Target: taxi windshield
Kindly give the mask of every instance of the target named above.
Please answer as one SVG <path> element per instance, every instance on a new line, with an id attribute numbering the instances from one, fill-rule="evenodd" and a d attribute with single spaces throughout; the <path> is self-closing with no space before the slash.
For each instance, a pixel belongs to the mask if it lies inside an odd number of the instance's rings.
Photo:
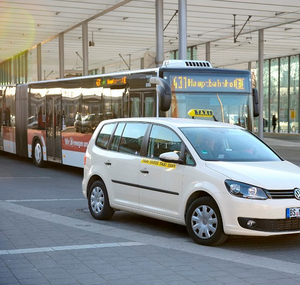
<path id="1" fill-rule="evenodd" d="M 200 157 L 202 159 L 208 161 L 229 161 L 233 162 L 254 161 L 279 161 L 282 159 L 266 145 L 254 135 L 248 131 L 242 129 L 207 127 L 187 127 L 180 129 L 184 134 Z"/>

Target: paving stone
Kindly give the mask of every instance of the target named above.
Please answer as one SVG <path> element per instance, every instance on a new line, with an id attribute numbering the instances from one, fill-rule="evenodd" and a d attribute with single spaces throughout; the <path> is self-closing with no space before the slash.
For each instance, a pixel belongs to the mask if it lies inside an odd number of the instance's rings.
<path id="1" fill-rule="evenodd" d="M 115 244 L 122 242 L 135 241 L 134 237 L 125 239 L 107 234 L 85 230 L 87 227 L 78 228 L 65 225 L 58 220 L 54 223 L 34 217 L 18 214 L 13 212 L 9 215 L 0 208 L 0 252 L 4 250 L 11 250 L 14 254 L 0 254 L 0 284 L 21 285 L 143 285 L 190 285 L 194 284 L 209 285 L 254 285 L 258 284 L 269 285 L 300 285 L 300 275 L 288 273 L 221 259 L 197 253 L 184 251 L 180 248 L 176 249 L 146 243 L 142 246 L 119 246 L 91 248 L 79 248 L 95 244 Z M 96 222 L 95 227 L 104 227 L 108 224 Z M 86 220 L 78 220 L 77 224 L 86 224 Z M 31 250 L 31 253 L 21 253 L 23 249 Z M 29 212 L 35 209 L 26 207 Z M 95 222 L 91 218 L 87 222 Z M 187 243 L 188 247 L 195 244 Z M 19 204 L 26 206 L 26 202 Z M 47 251 L 52 248 L 57 250 Z"/>

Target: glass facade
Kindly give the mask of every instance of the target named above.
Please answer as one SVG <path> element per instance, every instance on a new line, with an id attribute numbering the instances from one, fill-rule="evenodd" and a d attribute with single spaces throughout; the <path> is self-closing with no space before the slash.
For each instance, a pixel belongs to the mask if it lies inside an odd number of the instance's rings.
<path id="1" fill-rule="evenodd" d="M 28 53 L 27 51 L 17 55 L 12 58 L 5 61 L 0 64 L 0 85 L 6 85 L 19 83 L 23 83 L 27 82 L 27 75 L 28 57 Z"/>
<path id="2" fill-rule="evenodd" d="M 278 121 L 278 95 L 279 77 L 278 73 L 279 69 L 279 59 L 272 59 L 270 62 L 270 78 L 269 99 L 269 123 L 270 121 L 272 127 L 276 129 L 278 125 L 277 123 Z M 275 115 L 276 120 L 273 120 L 273 119 Z"/>
<path id="3" fill-rule="evenodd" d="M 187 60 L 197 60 L 197 46 L 191 46 L 193 47 L 188 47 L 187 50 Z M 175 59 L 179 59 L 179 52 L 178 50 L 174 50 L 169 53 L 169 58 L 170 60 Z"/>
<path id="4" fill-rule="evenodd" d="M 264 64 L 263 83 L 264 92 L 263 93 L 263 107 L 264 105 L 263 115 L 264 125 L 263 123 L 264 129 L 264 131 L 269 131 L 270 129 L 270 121 L 269 103 L 270 99 L 269 98 L 269 94 L 270 76 L 270 68 L 269 61 L 265 61 Z"/>
<path id="5" fill-rule="evenodd" d="M 263 89 L 263 108 L 264 130 L 266 132 L 293 133 L 299 133 L 299 100 L 299 55 L 295 55 L 291 56 L 279 58 L 264 60 Z M 257 70 L 253 72 L 257 74 Z M 258 124 L 256 120 L 256 128 Z"/>
<path id="6" fill-rule="evenodd" d="M 28 82 L 38 81 L 37 80 L 37 50 L 36 48 L 30 51 L 29 50 L 28 57 Z"/>
<path id="7" fill-rule="evenodd" d="M 299 55 L 295 56 L 291 56 L 290 58 L 289 79 L 289 98 L 288 102 L 289 110 L 289 132 L 292 133 L 299 133 L 299 126 L 298 128 L 299 122 L 299 69 Z"/>

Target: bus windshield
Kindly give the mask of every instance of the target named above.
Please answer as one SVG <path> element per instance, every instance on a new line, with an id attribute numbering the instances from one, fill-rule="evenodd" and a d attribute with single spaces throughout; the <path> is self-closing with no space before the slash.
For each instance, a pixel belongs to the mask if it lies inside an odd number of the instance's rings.
<path id="1" fill-rule="evenodd" d="M 171 107 L 168 116 L 173 117 L 202 119 L 219 121 L 241 126 L 248 129 L 250 128 L 248 120 L 252 113 L 252 97 L 246 94 L 214 93 L 193 93 L 173 92 Z M 208 115 L 204 111 L 204 115 L 198 110 L 211 111 Z"/>
<path id="2" fill-rule="evenodd" d="M 183 74 L 175 71 L 164 72 L 164 78 L 170 83 L 172 94 L 172 98 L 171 107 L 167 115 L 171 117 L 190 118 L 212 120 L 228 123 L 241 126 L 251 131 L 253 128 L 253 102 L 251 88 L 250 73 L 246 72 L 238 72 L 226 73 L 221 70 L 215 70 L 208 73 L 206 68 L 206 72 L 199 71 L 194 73 L 188 72 Z"/>

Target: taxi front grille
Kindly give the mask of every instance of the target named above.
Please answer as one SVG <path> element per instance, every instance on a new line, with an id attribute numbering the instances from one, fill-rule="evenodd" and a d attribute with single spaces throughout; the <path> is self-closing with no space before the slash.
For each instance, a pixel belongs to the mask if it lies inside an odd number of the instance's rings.
<path id="1" fill-rule="evenodd" d="M 277 232 L 300 231 L 300 218 L 282 219 L 260 219 L 244 218 L 240 217 L 239 216 L 238 221 L 241 227 L 248 229 L 257 231 L 276 232 Z M 250 224 L 247 222 L 251 221 L 252 223 Z"/>
<path id="2" fill-rule="evenodd" d="M 290 199 L 295 198 L 294 193 L 294 189 L 290 189 L 288 190 L 265 190 L 265 191 L 269 198 L 274 199 Z"/>
<path id="3" fill-rule="evenodd" d="M 300 219 L 298 218 L 293 218 L 291 219 L 272 220 L 270 220 L 271 224 L 271 231 L 275 232 L 288 231 L 295 231 L 300 230 Z"/>

